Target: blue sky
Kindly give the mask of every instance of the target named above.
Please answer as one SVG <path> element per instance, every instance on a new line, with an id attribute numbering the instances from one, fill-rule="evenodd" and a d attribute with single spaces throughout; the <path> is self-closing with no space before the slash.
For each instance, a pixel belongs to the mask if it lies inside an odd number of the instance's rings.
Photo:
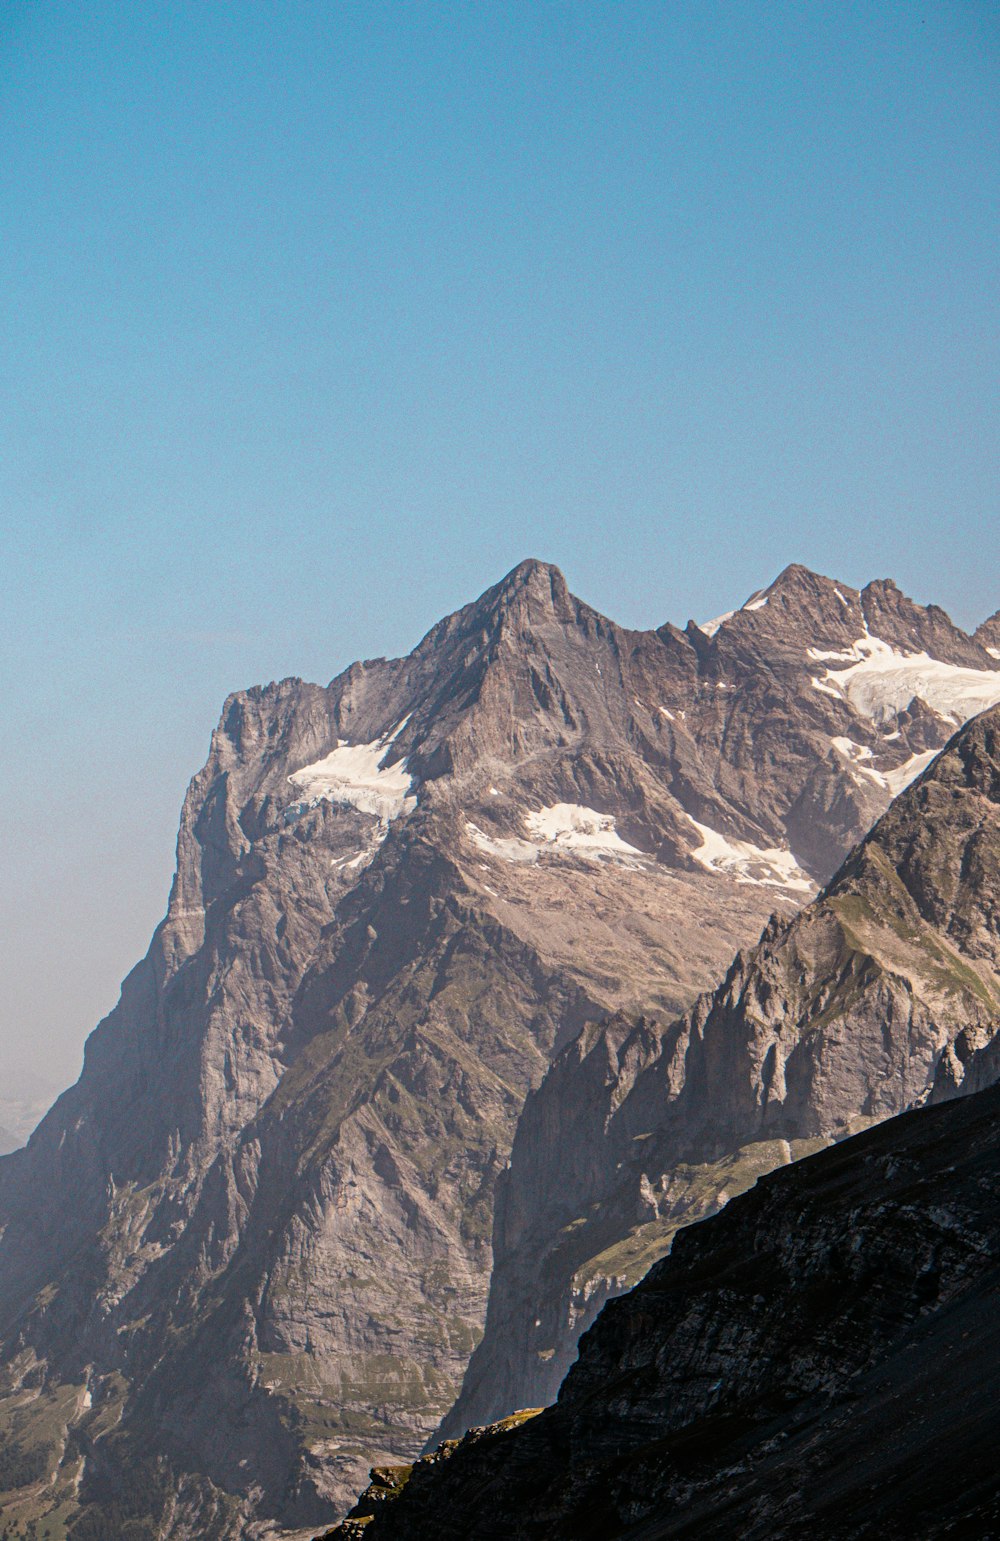
<path id="1" fill-rule="evenodd" d="M 6 585 L 1 622 L 8 738 L 0 789 L 9 815 L 2 870 L 3 993 L 0 1076 L 29 1064 L 63 1081 L 165 906 L 178 806 L 229 689 L 293 673 L 325 681 L 354 657 L 398 652 L 529 553 L 557 562 L 583 598 L 633 626 L 717 614 L 796 559 L 857 584 L 885 574 L 969 626 L 1000 605 L 997 481 L 997 230 L 1000 7 L 984 3 L 516 3 L 58 4 L 12 0 L 0 34 L 0 539 Z"/>

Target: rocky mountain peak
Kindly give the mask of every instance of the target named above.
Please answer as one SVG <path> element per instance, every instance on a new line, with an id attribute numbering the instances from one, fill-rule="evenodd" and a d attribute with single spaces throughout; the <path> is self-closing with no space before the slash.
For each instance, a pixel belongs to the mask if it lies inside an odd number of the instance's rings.
<path id="1" fill-rule="evenodd" d="M 994 659 L 1000 659 L 1000 609 L 978 626 L 974 634 L 975 640 L 981 644 L 990 654 Z"/>
<path id="2" fill-rule="evenodd" d="M 757 649 L 763 657 L 789 655 L 791 649 L 811 650 L 814 656 L 830 650 L 847 653 L 871 647 L 873 641 L 904 656 L 925 655 L 939 663 L 982 671 L 996 669 L 997 658 L 987 652 L 995 621 L 986 621 L 974 637 L 967 636 L 938 605 L 921 606 L 906 595 L 892 579 L 873 580 L 860 591 L 843 582 L 816 573 L 800 563 L 791 563 L 766 587 L 753 593 L 739 609 L 698 626 L 689 622 L 688 635 L 697 648 L 699 634 L 714 639 L 720 648 Z"/>
<path id="3" fill-rule="evenodd" d="M 446 617 L 431 629 L 415 650 L 415 657 L 437 650 L 451 640 L 459 638 L 495 641 L 503 630 L 512 626 L 530 630 L 531 626 L 553 623 L 572 624 L 584 607 L 569 592 L 564 576 L 556 566 L 531 558 L 522 561 L 478 598 Z"/>
<path id="4" fill-rule="evenodd" d="M 520 562 L 495 585 L 486 591 L 477 604 L 477 608 L 484 609 L 521 604 L 534 609 L 541 615 L 562 612 L 571 598 L 564 576 L 558 566 L 533 558 L 526 558 Z"/>
<path id="5" fill-rule="evenodd" d="M 785 567 L 769 585 L 752 593 L 739 609 L 695 628 L 704 635 L 716 638 L 719 645 L 730 643 L 738 647 L 755 647 L 767 653 L 777 647 L 845 646 L 864 630 L 858 592 L 845 583 L 817 574 L 799 562 Z"/>
<path id="6" fill-rule="evenodd" d="M 961 631 L 940 606 L 921 607 L 902 592 L 892 579 L 870 581 L 860 595 L 867 629 L 873 637 L 881 639 L 900 651 L 912 654 L 924 652 L 940 662 L 977 669 L 990 669 L 995 663 L 980 642 Z"/>
<path id="7" fill-rule="evenodd" d="M 857 593 L 841 580 L 835 580 L 818 573 L 801 563 L 794 562 L 787 565 L 761 594 L 775 600 L 783 599 L 789 602 L 795 599 L 813 599 L 825 597 L 832 591 L 839 588 L 844 597 Z"/>
<path id="8" fill-rule="evenodd" d="M 822 897 L 832 899 L 847 893 L 863 896 L 868 904 L 876 895 L 882 906 L 906 915 L 906 905 L 900 906 L 903 894 L 924 920 L 958 945 L 964 954 L 982 959 L 1000 973 L 1000 930 L 993 900 L 994 875 L 1000 866 L 1000 708 L 994 707 L 968 723 L 911 786 L 890 807 L 828 885 Z"/>

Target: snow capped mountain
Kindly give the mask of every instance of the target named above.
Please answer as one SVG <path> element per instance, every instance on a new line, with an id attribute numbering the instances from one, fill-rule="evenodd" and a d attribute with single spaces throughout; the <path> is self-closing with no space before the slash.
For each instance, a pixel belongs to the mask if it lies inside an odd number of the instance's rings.
<path id="1" fill-rule="evenodd" d="M 915 768 L 953 735 L 956 716 L 1000 688 L 1000 662 L 935 609 L 918 607 L 885 582 L 859 592 L 793 566 L 715 629 L 625 630 L 573 596 L 555 567 L 526 561 L 474 602 L 438 623 L 406 658 L 356 663 L 324 688 L 292 679 L 232 695 L 183 804 L 169 911 L 111 1014 L 89 1039 L 81 1081 L 61 1097 L 24 1149 L 0 1160 L 0 1433 L 19 1454 L 10 1471 L 31 1519 L 58 1512 L 102 1535 L 112 1512 L 152 1536 L 233 1538 L 332 1521 L 373 1459 L 411 1459 L 451 1406 L 486 1317 L 495 1190 L 526 1098 L 564 1048 L 618 1012 L 669 1022 L 690 1007 L 774 912 L 789 918 L 832 874 Z"/>

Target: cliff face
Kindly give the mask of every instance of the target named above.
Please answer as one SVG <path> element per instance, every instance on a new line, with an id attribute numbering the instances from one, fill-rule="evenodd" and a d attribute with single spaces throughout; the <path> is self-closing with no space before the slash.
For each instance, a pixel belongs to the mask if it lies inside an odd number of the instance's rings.
<path id="1" fill-rule="evenodd" d="M 994 1303 L 1000 1282 L 1000 1089 L 909 1113 L 764 1179 L 718 1215 L 679 1233 L 672 1251 L 630 1293 L 608 1304 L 588 1334 L 555 1405 L 533 1418 L 482 1431 L 418 1464 L 399 1495 L 372 1504 L 364 1541 L 595 1541 L 706 1538 L 780 1541 L 812 1534 L 841 1541 L 877 1534 L 895 1538 L 993 1535 L 1000 1518 L 1000 1471 L 996 1459 L 994 1390 L 1000 1362 L 1000 1328 Z"/>
<path id="2" fill-rule="evenodd" d="M 452 1402 L 485 1318 L 494 1195 L 525 1097 L 563 1047 L 615 1012 L 646 1013 L 655 1057 L 663 1023 L 684 1009 L 776 907 L 790 915 L 972 703 L 1000 690 L 996 660 L 935 612 L 920 610 L 885 584 L 858 593 L 794 568 L 715 630 L 626 632 L 573 598 L 555 569 L 526 562 L 478 601 L 437 625 L 407 658 L 355 664 L 326 689 L 292 680 L 232 696 L 183 807 L 170 909 L 113 1011 L 89 1040 L 83 1072 L 22 1150 L 0 1160 L 0 1417 L 2 1517 L 59 1524 L 72 1536 L 250 1537 L 335 1516 L 372 1459 L 411 1459 Z"/>
<path id="3" fill-rule="evenodd" d="M 494 1268 L 485 1335 L 471 1362 L 459 1401 L 442 1427 L 449 1437 L 522 1406 L 551 1402 L 575 1354 L 577 1339 L 608 1296 L 633 1282 L 667 1249 L 676 1227 L 718 1207 L 769 1169 L 916 1104 L 993 1083 L 1000 1018 L 1000 922 L 996 888 L 1000 859 L 1000 710 L 992 709 L 965 727 L 932 766 L 898 798 L 815 901 L 791 920 L 772 919 L 756 947 L 740 952 L 720 987 L 667 1027 L 621 1015 L 585 1031 L 557 1057 L 540 1088 L 528 1098 L 498 1196 Z"/>

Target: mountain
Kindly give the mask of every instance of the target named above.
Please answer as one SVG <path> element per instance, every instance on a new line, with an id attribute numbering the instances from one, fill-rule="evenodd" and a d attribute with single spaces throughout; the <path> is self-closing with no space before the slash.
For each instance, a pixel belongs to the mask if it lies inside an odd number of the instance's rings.
<path id="1" fill-rule="evenodd" d="M 254 1538 L 335 1519 L 371 1460 L 411 1460 L 451 1405 L 485 1321 L 495 1194 L 525 1098 L 564 1048 L 622 1012 L 660 1026 L 681 1014 L 775 910 L 791 916 L 966 715 L 1000 696 L 999 662 L 934 608 L 920 609 L 885 581 L 857 591 L 794 567 L 720 623 L 628 632 L 573 597 L 556 569 L 531 561 L 430 631 L 407 658 L 356 663 L 325 688 L 291 679 L 231 696 L 183 806 L 168 913 L 86 1050 L 84 1070 L 20 1150 L 0 1160 L 0 1437 L 4 1450 L 2 1517 L 60 1526 L 69 1537 Z"/>
<path id="2" fill-rule="evenodd" d="M 540 1088 L 528 1097 L 498 1195 L 494 1234 L 494 1266 L 485 1335 L 473 1356 L 460 1397 L 441 1428 L 448 1438 L 521 1407 L 551 1402 L 573 1358 L 578 1338 L 608 1297 L 634 1282 L 668 1247 L 676 1228 L 719 1207 L 769 1169 L 926 1100 L 993 1083 L 1000 1061 L 1000 930 L 997 923 L 996 875 L 1000 867 L 1000 707 L 974 718 L 890 808 L 818 897 L 794 918 L 771 920 L 755 947 L 740 951 L 720 986 L 669 1025 L 621 1013 L 584 1031 L 557 1056 Z"/>
<path id="3" fill-rule="evenodd" d="M 554 1407 L 470 1434 L 409 1470 L 378 1473 L 358 1511 L 371 1517 L 364 1527 L 348 1520 L 332 1541 L 607 1541 L 797 1541 L 810 1534 L 832 1541 L 996 1535 L 1000 1529 L 1000 1469 L 996 1457 L 995 1384 L 1000 1368 L 1000 1087 L 949 1104 L 916 1110 L 768 1176 L 717 1215 L 679 1232 L 672 1251 L 630 1293 L 608 1304 L 586 1336 Z"/>

